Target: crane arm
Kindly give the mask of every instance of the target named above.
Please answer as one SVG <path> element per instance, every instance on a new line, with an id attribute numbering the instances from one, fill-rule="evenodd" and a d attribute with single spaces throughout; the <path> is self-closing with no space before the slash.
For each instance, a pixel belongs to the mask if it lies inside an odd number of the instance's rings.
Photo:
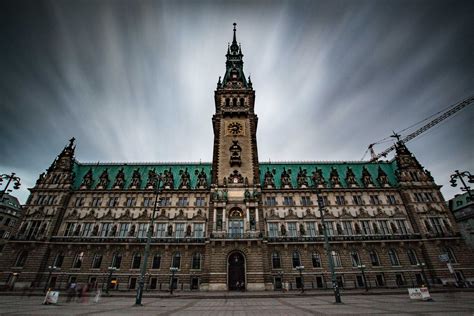
<path id="1" fill-rule="evenodd" d="M 466 99 L 442 114 L 412 133 L 403 138 L 401 142 L 405 143 L 411 140 L 419 135 L 423 133 L 432 127 L 438 124 L 451 116 L 474 102 L 474 96 L 473 96 Z M 376 155 L 372 155 L 371 162 L 376 161 L 382 157 L 384 157 L 396 148 L 394 144 L 380 153 Z M 369 147 L 372 151 L 373 144 L 369 145 Z"/>

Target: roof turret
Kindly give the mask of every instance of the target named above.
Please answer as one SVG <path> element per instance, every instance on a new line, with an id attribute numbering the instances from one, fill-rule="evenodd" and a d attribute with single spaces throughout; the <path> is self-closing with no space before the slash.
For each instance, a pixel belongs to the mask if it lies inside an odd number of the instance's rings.
<path id="1" fill-rule="evenodd" d="M 236 36 L 236 23 L 233 23 L 233 39 L 232 43 L 228 45 L 228 48 L 226 56 L 226 72 L 223 78 L 222 83 L 222 88 L 247 88 L 249 87 L 243 71 L 243 56 L 242 52 L 241 45 L 237 43 Z"/>

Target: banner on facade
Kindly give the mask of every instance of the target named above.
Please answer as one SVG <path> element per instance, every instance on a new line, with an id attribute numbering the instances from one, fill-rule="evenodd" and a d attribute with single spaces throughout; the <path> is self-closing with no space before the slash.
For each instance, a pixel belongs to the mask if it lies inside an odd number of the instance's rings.
<path id="1" fill-rule="evenodd" d="M 420 288 L 409 288 L 408 290 L 410 299 L 425 300 L 432 300 L 429 292 L 428 288 L 424 287 Z"/>

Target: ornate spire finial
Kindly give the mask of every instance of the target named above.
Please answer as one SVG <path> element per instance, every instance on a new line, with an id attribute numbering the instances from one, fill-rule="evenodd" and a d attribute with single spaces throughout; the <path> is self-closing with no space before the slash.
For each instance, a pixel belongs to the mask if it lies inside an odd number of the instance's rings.
<path id="1" fill-rule="evenodd" d="M 236 41 L 236 25 L 237 25 L 234 21 L 233 26 L 234 26 L 233 31 L 233 44 L 236 43 L 234 44 L 238 43 Z"/>

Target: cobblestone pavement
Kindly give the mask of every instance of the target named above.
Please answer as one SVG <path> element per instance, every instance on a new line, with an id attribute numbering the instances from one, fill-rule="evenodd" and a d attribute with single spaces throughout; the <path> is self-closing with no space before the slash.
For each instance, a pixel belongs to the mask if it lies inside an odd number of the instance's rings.
<path id="1" fill-rule="evenodd" d="M 381 295 L 347 295 L 343 297 L 343 304 L 334 304 L 332 296 L 321 296 L 250 298 L 234 298 L 230 299 L 216 298 L 143 298 L 144 305 L 140 307 L 134 307 L 134 297 L 105 297 L 98 303 L 94 303 L 90 300 L 83 303 L 73 302 L 67 303 L 64 297 L 60 297 L 58 305 L 42 305 L 42 298 L 38 296 L 0 296 L 0 315 L 187 315 L 191 316 L 212 315 L 224 316 L 229 315 L 270 315 L 274 316 L 287 315 L 317 315 L 340 314 L 367 315 L 474 315 L 474 292 L 436 293 L 432 295 L 434 301 L 430 302 L 409 300 L 408 295 L 397 294 Z"/>

